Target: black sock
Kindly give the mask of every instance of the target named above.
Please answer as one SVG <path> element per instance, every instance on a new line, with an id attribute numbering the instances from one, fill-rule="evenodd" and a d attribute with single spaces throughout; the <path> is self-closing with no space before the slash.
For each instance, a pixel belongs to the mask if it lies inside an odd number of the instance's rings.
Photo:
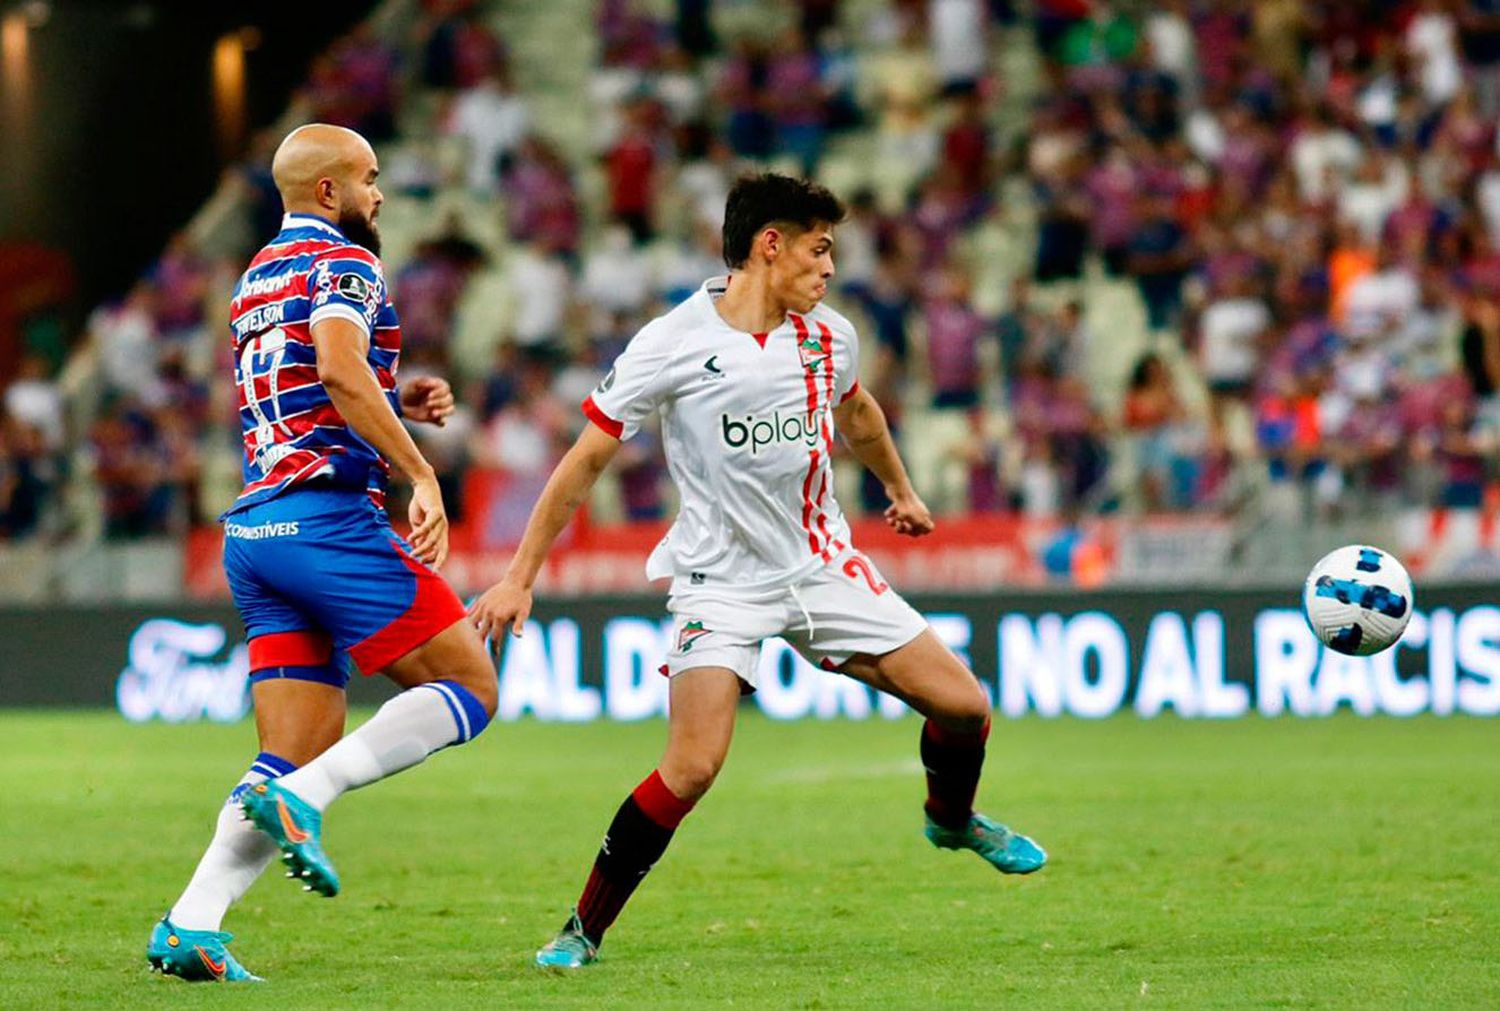
<path id="1" fill-rule="evenodd" d="M 924 723 L 920 746 L 921 759 L 926 773 L 928 793 L 925 810 L 934 823 L 945 828 L 956 830 L 966 828 L 973 812 L 973 804 L 985 755 L 985 745 L 990 727 L 988 719 L 981 730 L 967 734 L 944 729 L 929 720 Z"/>
<path id="2" fill-rule="evenodd" d="M 693 805 L 673 795 L 662 781 L 658 772 L 654 771 L 621 805 L 610 825 L 578 904 L 578 917 L 589 940 L 597 945 L 640 883 L 666 849 L 677 827 Z"/>

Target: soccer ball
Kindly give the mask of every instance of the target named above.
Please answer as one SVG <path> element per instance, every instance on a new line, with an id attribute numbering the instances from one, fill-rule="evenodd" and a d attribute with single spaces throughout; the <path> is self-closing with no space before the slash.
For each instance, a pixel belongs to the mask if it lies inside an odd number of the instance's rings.
<path id="1" fill-rule="evenodd" d="M 1388 648 L 1400 638 L 1410 618 L 1414 601 L 1413 584 L 1403 565 L 1387 552 L 1365 545 L 1350 545 L 1331 552 L 1315 565 L 1306 582 L 1303 595 L 1304 615 L 1315 634 L 1329 648 L 1348 655 L 1367 656 Z"/>

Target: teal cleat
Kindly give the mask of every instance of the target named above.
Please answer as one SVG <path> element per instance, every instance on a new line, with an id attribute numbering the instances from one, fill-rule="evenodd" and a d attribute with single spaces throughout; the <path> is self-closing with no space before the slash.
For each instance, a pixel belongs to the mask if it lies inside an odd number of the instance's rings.
<path id="1" fill-rule="evenodd" d="M 268 834 L 279 845 L 288 868 L 287 876 L 302 881 L 304 890 L 316 892 L 326 897 L 334 897 L 339 891 L 339 880 L 336 872 L 320 844 L 321 813 L 273 780 L 257 784 L 242 794 L 241 804 L 247 818 L 257 827 Z"/>
<path id="2" fill-rule="evenodd" d="M 976 812 L 963 830 L 949 829 L 938 825 L 928 818 L 926 822 L 925 835 L 934 846 L 946 849 L 967 849 L 975 852 L 1004 874 L 1028 874 L 1040 869 L 1046 864 L 1046 852 L 1032 840 Z"/>
<path id="3" fill-rule="evenodd" d="M 226 945 L 233 939 L 229 933 L 179 929 L 165 917 L 153 929 L 146 951 L 148 961 L 154 971 L 195 982 L 264 982 L 262 978 L 247 971 L 228 951 Z"/>
<path id="4" fill-rule="evenodd" d="M 535 959 L 536 965 L 546 968 L 577 969 L 598 961 L 598 946 L 584 933 L 581 922 L 575 913 L 554 939 L 537 952 Z"/>

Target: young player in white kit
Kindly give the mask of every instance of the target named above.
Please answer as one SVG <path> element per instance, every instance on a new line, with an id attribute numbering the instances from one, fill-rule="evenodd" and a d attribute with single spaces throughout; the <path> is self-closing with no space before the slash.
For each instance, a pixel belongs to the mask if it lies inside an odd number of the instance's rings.
<path id="1" fill-rule="evenodd" d="M 481 633 L 521 628 L 531 610 L 532 585 L 550 547 L 619 448 L 649 414 L 659 412 L 669 471 L 681 494 L 680 514 L 648 562 L 648 577 L 670 579 L 674 637 L 665 665 L 670 681 L 669 741 L 661 764 L 625 801 L 611 824 L 573 917 L 536 958 L 540 965 L 574 968 L 594 962 L 601 939 L 693 805 L 711 786 L 727 754 L 741 694 L 755 689 L 762 640 L 782 635 L 812 662 L 897 696 L 926 717 L 920 744 L 928 785 L 926 836 L 938 847 L 973 850 L 1004 873 L 1030 873 L 1045 864 L 1045 854 L 1033 841 L 971 810 L 989 728 L 989 701 L 974 676 L 851 543 L 849 527 L 832 493 L 834 433 L 881 480 L 890 499 L 885 519 L 899 533 L 921 537 L 934 523 L 908 479 L 879 405 L 858 386 L 858 339 L 849 321 L 821 303 L 833 272 L 833 229 L 845 212 L 831 192 L 809 182 L 769 174 L 742 178 L 728 195 L 723 252 L 731 270 L 638 333 L 582 408 L 592 423 L 552 473 L 506 576 L 470 608 Z"/>

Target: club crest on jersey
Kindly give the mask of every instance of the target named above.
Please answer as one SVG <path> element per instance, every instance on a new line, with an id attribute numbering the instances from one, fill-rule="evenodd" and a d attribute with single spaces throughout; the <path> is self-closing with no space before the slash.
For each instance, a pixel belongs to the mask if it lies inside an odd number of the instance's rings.
<path id="1" fill-rule="evenodd" d="M 820 371 L 826 371 L 830 368 L 832 354 L 831 349 L 826 349 L 818 338 L 808 337 L 801 340 L 798 345 L 799 358 L 806 372 L 814 374 Z"/>
<path id="2" fill-rule="evenodd" d="M 690 650 L 694 642 L 712 631 L 705 628 L 702 620 L 694 620 L 685 623 L 679 631 L 677 645 L 678 652 L 685 653 Z"/>

